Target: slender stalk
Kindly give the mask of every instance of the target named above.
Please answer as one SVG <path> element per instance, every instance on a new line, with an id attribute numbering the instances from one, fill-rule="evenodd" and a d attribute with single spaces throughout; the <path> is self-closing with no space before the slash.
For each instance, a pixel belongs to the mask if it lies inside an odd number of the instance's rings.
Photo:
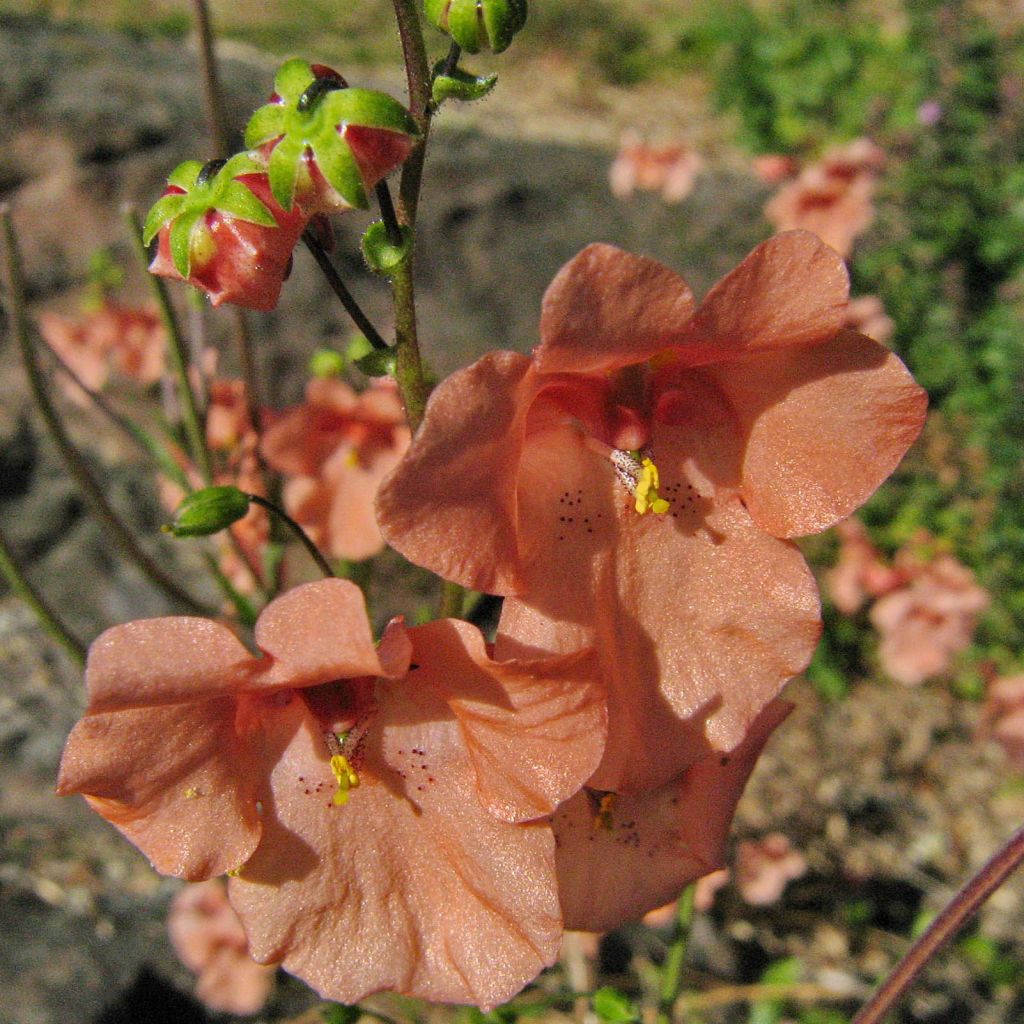
<path id="1" fill-rule="evenodd" d="M 394 246 L 399 247 L 403 243 L 402 234 L 389 188 L 386 181 L 382 179 L 377 185 L 375 190 L 382 219 L 388 235 L 389 242 Z"/>
<path id="2" fill-rule="evenodd" d="M 212 483 L 213 472 L 202 419 L 188 373 L 189 361 L 188 350 L 171 303 L 165 281 L 161 277 L 146 273 L 151 289 L 158 306 L 169 341 L 168 349 L 177 384 L 177 390 L 191 456 L 206 483 Z M 143 267 L 148 266 L 148 255 L 142 240 L 142 227 L 134 208 L 125 207 L 125 217 L 136 253 Z"/>
<path id="3" fill-rule="evenodd" d="M 0 572 L 7 581 L 11 589 L 34 613 L 43 629 L 64 648 L 78 665 L 84 665 L 86 657 L 86 646 L 75 636 L 27 579 L 17 562 L 13 551 L 0 529 Z"/>
<path id="4" fill-rule="evenodd" d="M 324 248 L 311 232 L 305 231 L 302 237 L 304 242 L 318 264 L 330 286 L 355 324 L 375 349 L 386 350 L 390 347 L 369 320 L 343 282 Z"/>
<path id="5" fill-rule="evenodd" d="M 316 563 L 325 577 L 334 577 L 335 575 L 329 563 L 300 525 L 279 507 L 261 496 L 247 493 L 246 497 L 252 502 L 268 510 L 281 519 L 291 531 L 303 544 L 310 555 Z"/>
<path id="6" fill-rule="evenodd" d="M 1022 826 L 1010 838 L 956 894 L 905 955 L 874 995 L 853 1019 L 852 1024 L 879 1024 L 942 946 L 954 936 L 982 905 L 1024 861 L 1024 826 Z"/>
<path id="7" fill-rule="evenodd" d="M 203 615 L 214 614 L 213 610 L 200 603 L 178 585 L 139 545 L 134 536 L 109 504 L 101 486 L 72 442 L 49 395 L 30 337 L 19 251 L 9 208 L 6 204 L 0 204 L 0 223 L 3 241 L 3 274 L 11 329 L 19 347 L 32 395 L 49 432 L 68 468 L 96 516 L 104 525 L 117 545 L 152 581 L 177 602 Z"/>
<path id="8" fill-rule="evenodd" d="M 694 914 L 694 905 L 695 885 L 689 885 L 678 898 L 673 934 L 662 971 L 662 983 L 660 992 L 657 1018 L 658 1024 L 671 1024 L 673 1007 L 679 995 L 682 971 L 686 956 L 691 926 Z"/>
<path id="9" fill-rule="evenodd" d="M 416 317 L 412 255 L 400 266 L 392 279 L 392 289 L 395 312 L 396 345 L 395 350 L 395 379 L 401 392 L 410 429 L 415 433 L 423 419 L 429 388 L 423 370 L 419 347 Z"/>
<path id="10" fill-rule="evenodd" d="M 851 994 L 849 990 L 841 990 L 810 982 L 792 983 L 758 983 L 743 985 L 722 985 L 703 992 L 687 993 L 679 997 L 675 1008 L 684 1012 L 696 1012 L 739 1003 L 757 1003 L 767 1001 L 789 1001 L 805 1003 L 814 1003 L 848 1000 Z"/>
<path id="11" fill-rule="evenodd" d="M 198 35 L 205 104 L 209 134 L 212 142 L 213 159 L 226 158 L 229 152 L 229 146 L 217 64 L 214 49 L 212 25 L 206 0 L 193 0 L 193 4 Z"/>

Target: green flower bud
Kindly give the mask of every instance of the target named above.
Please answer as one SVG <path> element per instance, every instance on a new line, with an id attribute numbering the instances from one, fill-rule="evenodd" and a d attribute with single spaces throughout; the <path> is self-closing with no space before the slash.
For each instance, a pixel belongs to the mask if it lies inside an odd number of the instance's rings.
<path id="1" fill-rule="evenodd" d="M 309 371 L 312 376 L 325 379 L 341 376 L 345 369 L 346 361 L 343 354 L 334 349 L 320 348 L 315 351 L 309 361 Z"/>
<path id="2" fill-rule="evenodd" d="M 383 221 L 375 221 L 367 229 L 362 238 L 361 246 L 364 258 L 368 266 L 373 272 L 386 276 L 393 276 L 408 258 L 411 251 L 412 233 L 406 226 L 401 229 L 402 241 L 396 246 L 389 238 L 387 228 Z"/>
<path id="3" fill-rule="evenodd" d="M 203 488 L 188 495 L 177 508 L 173 522 L 166 524 L 162 529 L 176 537 L 207 536 L 221 531 L 244 517 L 249 509 L 249 497 L 235 486 L 224 485 Z"/>
<path id="4" fill-rule="evenodd" d="M 524 25 L 527 14 L 527 0 L 424 0 L 424 8 L 427 19 L 442 31 L 450 35 L 463 50 L 471 54 L 487 49 L 499 54 L 509 46 L 513 37 Z"/>

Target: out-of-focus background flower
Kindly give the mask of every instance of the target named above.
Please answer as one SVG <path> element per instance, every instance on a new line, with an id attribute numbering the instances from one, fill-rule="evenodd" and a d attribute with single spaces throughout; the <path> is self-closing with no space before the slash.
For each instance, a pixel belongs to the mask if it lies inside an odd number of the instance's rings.
<path id="1" fill-rule="evenodd" d="M 931 395 L 926 431 L 897 474 L 852 522 L 802 544 L 823 583 L 826 634 L 807 676 L 790 687 L 798 709 L 769 746 L 739 811 L 729 877 L 703 885 L 685 984 L 699 999 L 692 1018 L 712 1022 L 839 1024 L 957 885 L 1024 817 L 1024 6 L 1010 0 L 534 0 L 526 27 L 503 57 L 467 57 L 466 66 L 500 74 L 495 93 L 478 104 L 446 105 L 436 124 L 422 209 L 421 334 L 430 364 L 443 375 L 492 347 L 531 348 L 542 290 L 563 262 L 595 239 L 654 256 L 681 272 L 699 294 L 775 228 L 815 229 L 847 257 L 853 283 L 849 325 L 894 348 Z M 0 0 L 0 197 L 11 202 L 25 252 L 31 308 L 52 345 L 92 384 L 114 389 L 124 407 L 159 393 L 159 367 L 143 278 L 133 263 L 119 204 L 150 205 L 177 162 L 208 155 L 191 3 L 186 0 Z M 50 795 L 60 746 L 81 704 L 80 680 L 11 596 L 0 598 L 0 927 L 0 1019 L 16 1023 L 210 1020 L 166 935 L 167 904 L 180 885 L 154 876 L 142 858 L 80 804 Z M 0 522 L 39 585 L 85 638 L 114 623 L 168 609 L 111 551 L 56 460 L 31 409 L 12 344 L 0 343 Z M 238 132 L 269 91 L 276 63 L 295 55 L 337 66 L 351 83 L 405 93 L 387 0 L 212 0 L 230 124 Z M 907 1024 L 1011 1024 L 1024 1018 L 1024 891 L 1019 881 L 1003 890 L 921 982 L 896 1019 Z M 250 318 L 269 404 L 279 411 L 302 402 L 310 356 L 325 345 L 345 349 L 352 330 L 303 251 L 275 313 Z M 564 989 L 612 984 L 632 1000 L 649 999 L 671 916 L 567 947 L 565 962 L 541 983 L 565 1016 L 578 1011 Z M 64 407 L 73 432 L 105 475 L 112 500 L 152 537 L 165 515 L 135 456 L 71 389 Z M 363 271 L 357 245 L 366 216 L 338 221 L 337 263 L 370 315 L 387 326 L 387 290 Z M 384 554 L 369 585 L 377 620 L 422 603 L 421 583 Z M 232 380 L 229 316 L 185 304 L 181 310 L 210 349 L 222 349 L 217 376 Z M 299 1015 L 315 1001 L 301 985 L 280 978 L 259 1020 Z M 403 1021 L 449 1020 L 453 1014 L 387 999 L 378 1004 Z M 155 548 L 184 575 L 197 570 L 178 549 Z M 768 980 L 793 994 L 771 999 L 747 987 Z M 725 984 L 734 998 L 699 1002 L 702 994 Z M 438 58 L 446 41 L 427 36 Z"/>

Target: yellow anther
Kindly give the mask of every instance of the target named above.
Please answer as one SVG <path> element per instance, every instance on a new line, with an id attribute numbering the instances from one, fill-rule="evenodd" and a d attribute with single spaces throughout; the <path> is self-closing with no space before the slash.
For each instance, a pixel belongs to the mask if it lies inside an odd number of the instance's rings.
<path id="1" fill-rule="evenodd" d="M 613 811 L 615 802 L 616 794 L 608 792 L 603 794 L 600 798 L 598 808 L 594 818 L 593 825 L 594 831 L 600 830 L 609 831 L 613 831 Z"/>
<path id="2" fill-rule="evenodd" d="M 330 767 L 337 783 L 337 788 L 332 798 L 334 805 L 343 806 L 349 801 L 349 791 L 359 786 L 359 776 L 350 764 L 345 756 L 339 754 L 331 757 L 330 762 Z"/>
<path id="3" fill-rule="evenodd" d="M 656 466 L 650 458 L 644 457 L 641 463 L 640 472 L 635 487 L 635 508 L 638 514 L 642 515 L 650 511 L 656 514 L 663 514 L 669 510 L 669 502 L 659 496 L 660 477 Z"/>
<path id="4" fill-rule="evenodd" d="M 184 792 L 184 797 L 189 800 L 198 798 L 200 796 L 200 792 L 194 787 L 188 787 Z"/>

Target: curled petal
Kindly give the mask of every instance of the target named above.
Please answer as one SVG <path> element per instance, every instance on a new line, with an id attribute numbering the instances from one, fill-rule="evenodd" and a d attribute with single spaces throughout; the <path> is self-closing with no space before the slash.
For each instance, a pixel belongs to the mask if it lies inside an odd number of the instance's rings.
<path id="1" fill-rule="evenodd" d="M 482 635 L 474 625 L 456 620 L 443 620 L 412 629 L 416 682 L 444 694 L 461 727 L 468 754 L 476 772 L 479 797 L 492 813 L 506 821 L 529 820 L 550 813 L 556 805 L 578 791 L 596 768 L 603 752 L 606 722 L 604 691 L 597 678 L 596 662 L 589 651 L 544 660 L 495 662 L 488 656 Z"/>
<path id="2" fill-rule="evenodd" d="M 542 373 L 567 372 L 580 374 L 608 370 L 641 362 L 672 345 L 693 313 L 694 301 L 689 287 L 677 274 L 655 261 L 628 253 L 607 244 L 591 244 L 561 269 L 547 291 L 543 301 L 540 326 L 542 342 L 534 352 L 537 369 Z"/>
<path id="3" fill-rule="evenodd" d="M 784 701 L 773 701 L 756 719 L 743 743 L 729 754 L 710 754 L 675 779 L 656 789 L 630 796 L 616 795 L 602 809 L 598 797 L 581 794 L 559 808 L 552 818 L 558 844 L 556 860 L 565 928 L 606 932 L 674 899 L 688 883 L 722 866 L 726 842 L 737 802 L 764 744 L 792 707 Z"/>
<path id="4" fill-rule="evenodd" d="M 62 795 L 81 793 L 91 806 L 145 853 L 157 871 L 192 880 L 207 878 L 238 867 L 255 850 L 261 831 L 257 802 L 260 774 L 250 749 L 236 728 L 236 701 L 232 698 L 214 698 L 185 705 L 127 710 L 87 715 L 73 728 L 62 758 L 57 791 Z"/>
<path id="5" fill-rule="evenodd" d="M 405 458 L 380 487 L 376 503 L 378 523 L 387 542 L 410 560 L 468 588 L 491 593 L 513 592 L 519 587 L 516 478 L 526 415 L 538 386 L 527 357 L 511 352 L 494 352 L 448 378 L 431 395 L 423 422 Z"/>
<path id="6" fill-rule="evenodd" d="M 742 471 L 742 495 L 753 519 L 764 530 L 778 537 L 793 537 L 825 530 L 857 509 L 892 472 L 923 427 L 928 398 L 897 357 L 873 340 L 846 330 L 827 343 L 792 351 L 755 356 L 711 369 L 748 436 Z"/>

